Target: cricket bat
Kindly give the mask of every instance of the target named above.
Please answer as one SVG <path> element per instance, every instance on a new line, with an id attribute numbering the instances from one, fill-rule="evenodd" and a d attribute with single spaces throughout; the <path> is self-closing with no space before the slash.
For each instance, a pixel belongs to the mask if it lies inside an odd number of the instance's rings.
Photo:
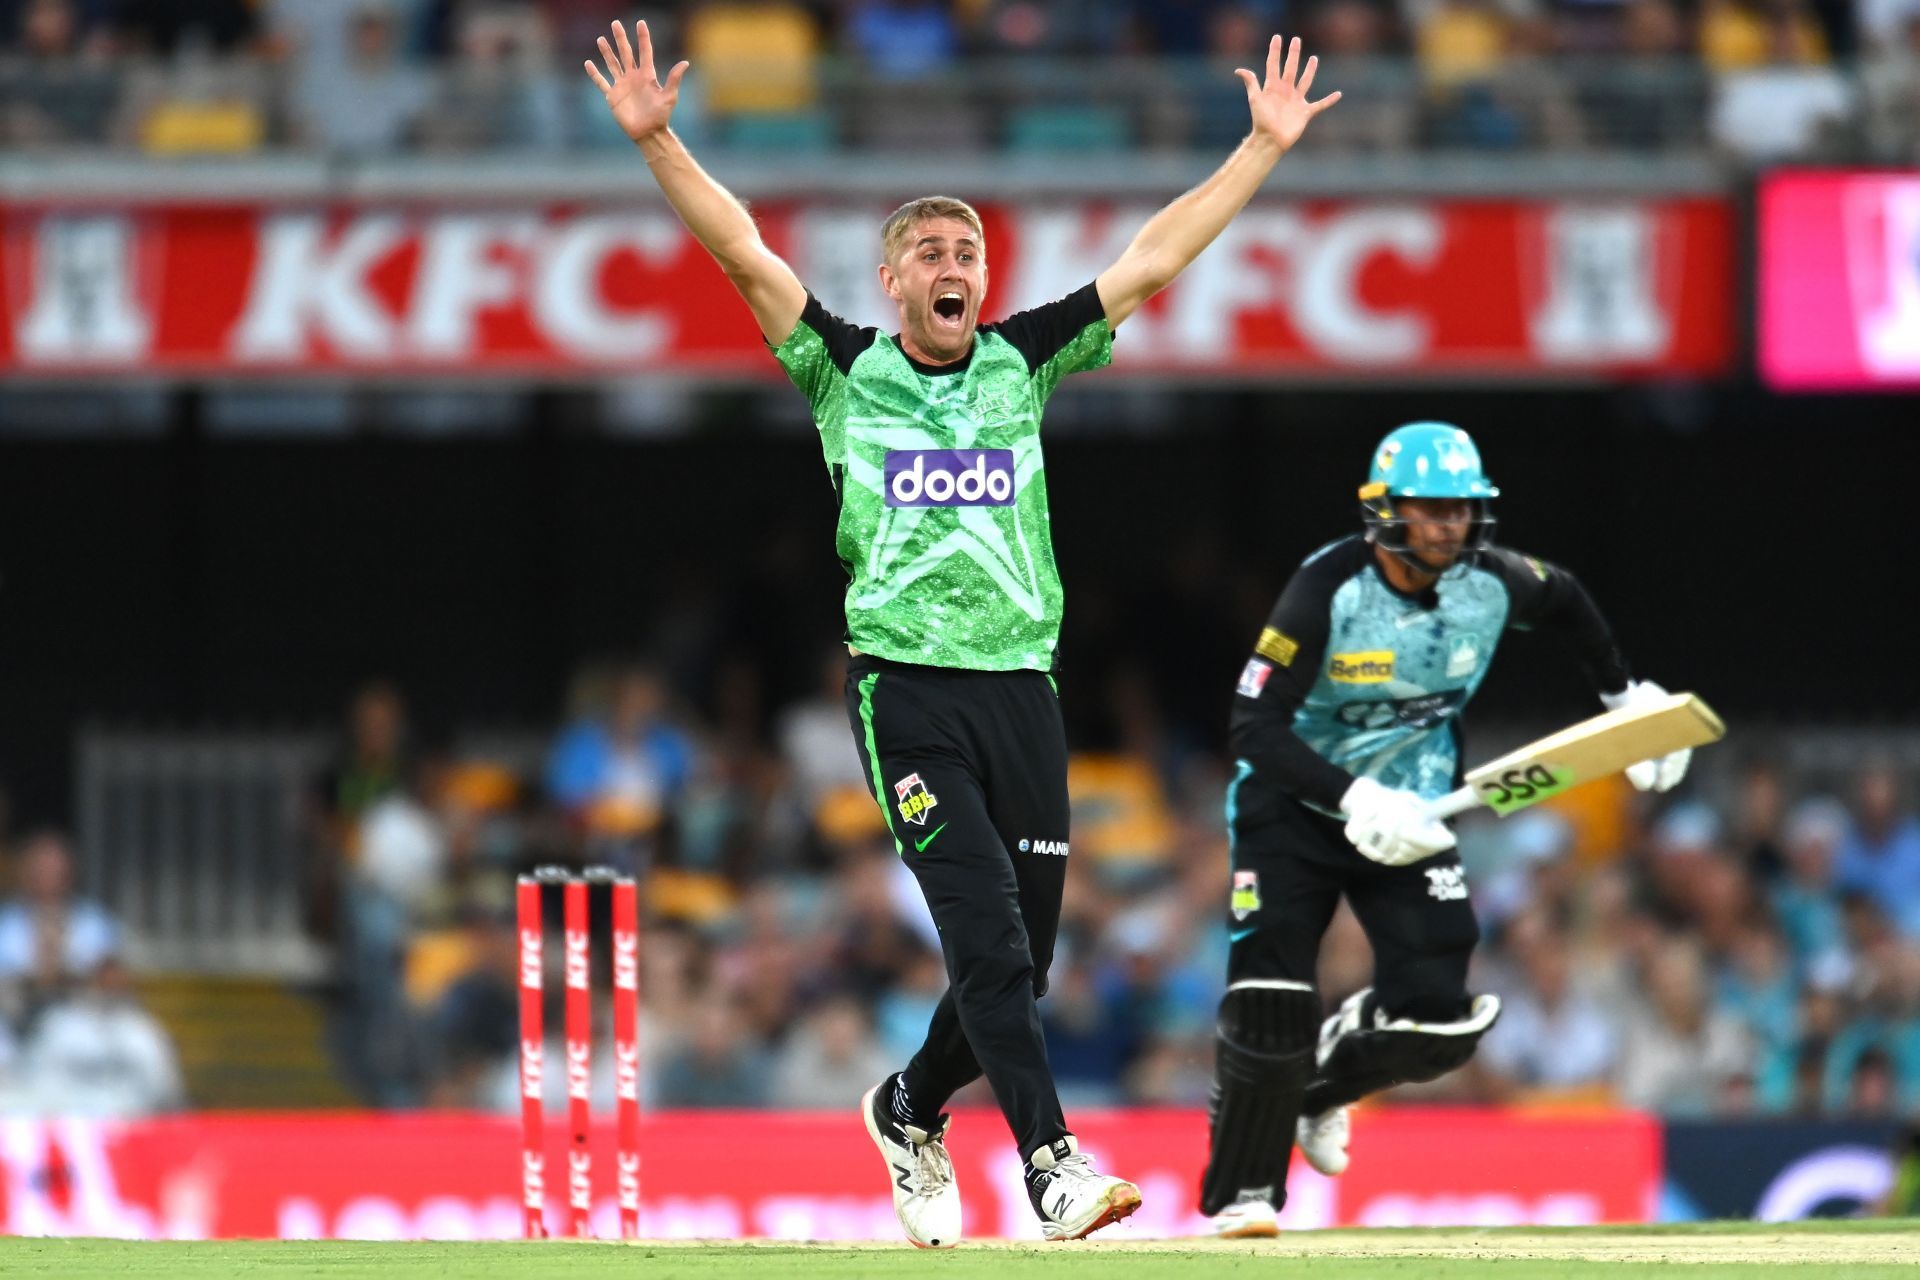
<path id="1" fill-rule="evenodd" d="M 1725 735 L 1724 723 L 1702 699 L 1692 693 L 1671 693 L 1658 703 L 1607 712 L 1559 731 L 1466 773 L 1464 786 L 1429 803 L 1427 816 L 1441 820 L 1482 804 L 1504 817 L 1578 785 L 1681 749 L 1711 744 Z"/>

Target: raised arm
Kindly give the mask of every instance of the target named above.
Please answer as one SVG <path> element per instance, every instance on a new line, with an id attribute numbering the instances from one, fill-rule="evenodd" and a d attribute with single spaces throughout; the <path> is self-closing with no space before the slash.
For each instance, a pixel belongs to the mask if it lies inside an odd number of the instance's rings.
<path id="1" fill-rule="evenodd" d="M 1247 89 L 1252 120 L 1251 133 L 1220 168 L 1201 185 L 1184 194 L 1150 219 L 1115 263 L 1097 278 L 1098 292 L 1110 326 L 1117 328 L 1137 307 L 1174 280 L 1225 227 L 1256 192 L 1281 155 L 1295 143 L 1313 118 L 1342 97 L 1338 91 L 1312 103 L 1306 99 L 1317 68 L 1317 58 L 1308 58 L 1303 72 L 1299 68 L 1300 40 L 1294 37 L 1281 67 L 1281 36 L 1270 41 L 1264 86 L 1251 70 L 1236 70 Z"/>
<path id="2" fill-rule="evenodd" d="M 682 60 L 671 69 L 664 85 L 657 80 L 650 34 L 644 21 L 637 22 L 631 45 L 621 22 L 612 23 L 613 41 L 601 36 L 598 43 L 608 74 L 589 59 L 585 70 L 604 94 L 612 117 L 639 147 L 655 179 L 685 225 L 715 259 L 747 303 L 766 339 L 777 347 L 793 333 L 807 301 L 804 288 L 790 266 L 767 248 L 747 207 L 705 172 L 668 126 L 688 63 Z"/>

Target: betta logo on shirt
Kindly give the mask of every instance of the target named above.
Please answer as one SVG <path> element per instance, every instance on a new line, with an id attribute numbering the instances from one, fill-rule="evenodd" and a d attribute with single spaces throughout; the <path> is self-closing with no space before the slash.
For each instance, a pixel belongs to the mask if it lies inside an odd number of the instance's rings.
<path id="1" fill-rule="evenodd" d="M 892 507 L 1012 506 L 1016 498 L 1015 468 L 1012 450 L 889 450 L 884 463 L 885 504 Z"/>
<path id="2" fill-rule="evenodd" d="M 1329 663 L 1327 673 L 1332 681 L 1344 683 L 1383 683 L 1393 679 L 1395 656 L 1392 650 L 1334 653 Z"/>

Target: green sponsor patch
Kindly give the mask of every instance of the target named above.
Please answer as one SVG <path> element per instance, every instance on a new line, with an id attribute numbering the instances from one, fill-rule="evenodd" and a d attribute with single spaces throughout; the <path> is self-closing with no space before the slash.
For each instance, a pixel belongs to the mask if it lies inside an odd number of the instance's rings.
<path id="1" fill-rule="evenodd" d="M 1578 780 L 1571 770 L 1543 763 L 1505 770 L 1498 775 L 1476 782 L 1476 789 L 1489 807 L 1502 816 L 1537 803 L 1572 787 Z"/>

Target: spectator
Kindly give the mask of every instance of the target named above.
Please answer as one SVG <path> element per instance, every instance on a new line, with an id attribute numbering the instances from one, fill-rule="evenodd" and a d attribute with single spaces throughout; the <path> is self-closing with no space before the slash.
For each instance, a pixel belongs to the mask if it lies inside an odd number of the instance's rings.
<path id="1" fill-rule="evenodd" d="M 1799 1028 L 1799 991 L 1785 938 L 1765 918 L 1748 920 L 1716 982 L 1718 1006 L 1743 1022 L 1756 1052 L 1751 1068 L 1755 1107 L 1777 1113 L 1791 1107 L 1794 1085 L 1794 1057 Z"/>
<path id="2" fill-rule="evenodd" d="M 405 708 L 397 689 L 379 681 L 358 690 L 348 711 L 346 743 L 314 784 L 310 810 L 309 860 L 306 875 L 305 911 L 308 930 L 322 940 L 331 940 L 337 927 L 342 878 L 359 856 L 360 818 L 375 802 L 402 786 L 410 771 Z"/>
<path id="3" fill-rule="evenodd" d="M 819 682 L 813 697 L 791 704 L 778 718 L 776 734 L 793 804 L 800 812 L 817 840 L 836 843 L 883 835 L 885 822 L 872 794 L 872 779 L 863 766 L 849 731 L 846 695 L 846 646 L 837 643 L 825 650 L 819 666 Z"/>
<path id="4" fill-rule="evenodd" d="M 792 1108 L 840 1109 L 854 1106 L 864 1092 L 894 1069 L 894 1062 L 874 1039 L 867 1012 L 859 1002 L 843 995 L 828 999 L 800 1021 L 775 1061 L 772 1100 L 775 1105 Z"/>
<path id="5" fill-rule="evenodd" d="M 1845 961 L 1846 937 L 1833 869 L 1835 854 L 1846 835 L 1848 819 L 1843 805 L 1829 797 L 1815 797 L 1799 803 L 1788 817 L 1783 840 L 1784 873 L 1772 890 L 1772 904 L 1787 939 L 1796 965 L 1803 973 L 1817 965 Z"/>
<path id="6" fill-rule="evenodd" d="M 104 142 L 119 102 L 118 77 L 97 43 L 84 51 L 80 16 L 72 0 L 28 0 L 20 16 L 19 51 L 0 60 L 0 139 L 21 147 Z"/>
<path id="7" fill-rule="evenodd" d="M 1620 1099 L 1628 1105 L 1678 1117 L 1713 1114 L 1729 1086 L 1746 1075 L 1752 1055 L 1752 1044 L 1735 1017 L 1709 1005 L 1704 965 L 1697 943 L 1686 937 L 1670 937 L 1657 951 L 1646 976 L 1647 1004 L 1630 1016 L 1622 1039 L 1615 1079 Z"/>
<path id="8" fill-rule="evenodd" d="M 858 0 L 845 24 L 848 47 L 881 79 L 898 82 L 914 82 L 936 76 L 951 67 L 960 53 L 958 36 L 949 7 L 938 0 Z"/>
<path id="9" fill-rule="evenodd" d="M 1311 11 L 1309 41 L 1331 73 L 1336 72 L 1344 95 L 1339 109 L 1321 116 L 1299 145 L 1313 150 L 1378 152 L 1402 149 L 1412 145 L 1415 127 L 1415 101 L 1411 81 L 1401 60 L 1388 58 L 1392 19 L 1376 0 L 1331 0 Z"/>
<path id="10" fill-rule="evenodd" d="M 302 57 L 298 82 L 299 121 L 303 138 L 332 151 L 353 153 L 393 151 L 407 141 L 431 98 L 431 82 L 427 73 L 401 60 L 401 17 L 394 0 L 356 0 L 350 15 L 346 53 L 335 67 L 330 60 Z"/>
<path id="11" fill-rule="evenodd" d="M 1891 765 L 1879 764 L 1865 770 L 1860 776 L 1853 824 L 1835 854 L 1835 877 L 1842 889 L 1871 896 L 1890 921 L 1907 937 L 1920 937 L 1920 819 L 1902 810 L 1898 778 Z"/>
<path id="12" fill-rule="evenodd" d="M 1780 769 L 1770 761 L 1758 761 L 1748 765 L 1741 777 L 1740 789 L 1735 802 L 1731 836 L 1734 852 L 1746 871 L 1759 883 L 1769 884 L 1785 869 L 1781 830 L 1787 801 Z"/>
<path id="13" fill-rule="evenodd" d="M 766 1052 L 750 1038 L 740 1017 L 730 1001 L 710 994 L 696 1010 L 689 1041 L 663 1064 L 658 1099 L 662 1107 L 703 1108 L 750 1107 L 766 1105 L 770 1074 Z"/>
<path id="14" fill-rule="evenodd" d="M 898 981 L 879 995 L 875 1003 L 876 1030 L 884 1052 L 891 1062 L 905 1061 L 915 1053 L 924 1040 L 935 1009 L 947 986 L 946 969 L 938 952 L 922 948 L 914 952 L 902 970 Z"/>
<path id="15" fill-rule="evenodd" d="M 1642 151 L 1698 141 L 1701 134 L 1699 122 L 1706 115 L 1706 85 L 1688 42 L 1687 25 L 1672 0 L 1629 0 L 1622 14 L 1621 40 L 1623 57 L 1580 81 L 1581 103 L 1599 140 Z"/>
<path id="16" fill-rule="evenodd" d="M 1916 24 L 1920 24 L 1920 0 L 1860 0 L 1853 6 L 1865 52 L 1871 55 L 1892 53 L 1910 49 Z"/>
<path id="17" fill-rule="evenodd" d="M 692 740 L 667 719 L 667 692 L 658 674 L 650 667 L 635 664 L 617 673 L 603 706 L 592 706 L 561 735 L 548 760 L 547 783 L 550 796 L 576 824 L 602 843 L 612 846 L 656 839 L 684 793 L 694 761 Z"/>
<path id="18" fill-rule="evenodd" d="M 1501 1017 L 1486 1038 L 1480 1053 L 1489 1072 L 1515 1087 L 1539 1090 L 1573 1090 L 1606 1084 L 1616 1068 L 1619 1034 L 1604 1010 L 1573 978 L 1567 937 L 1540 911 L 1529 911 L 1515 918 L 1504 937 L 1506 949 L 1518 959 L 1524 978 L 1523 986 L 1504 997 Z"/>
<path id="19" fill-rule="evenodd" d="M 1861 75 L 1866 103 L 1865 129 L 1874 158 L 1889 162 L 1909 165 L 1920 161 L 1920 3 L 1891 41 L 1877 45 Z"/>
<path id="20" fill-rule="evenodd" d="M 1853 90 L 1846 78 L 1824 62 L 1824 51 L 1817 36 L 1808 34 L 1812 19 L 1807 15 L 1791 9 L 1769 16 L 1763 26 L 1768 57 L 1764 65 L 1748 66 L 1736 59 L 1720 78 L 1712 114 L 1714 141 L 1742 159 L 1760 163 L 1809 158 L 1834 127 L 1844 122 L 1853 109 Z"/>
<path id="21" fill-rule="evenodd" d="M 529 4 L 498 0 L 459 7 L 453 52 L 445 69 L 440 96 L 420 119 L 421 145 L 437 149 L 467 151 L 490 148 L 535 150 L 562 147 L 570 140 L 569 98 L 554 74 L 551 38 L 541 11 Z"/>
<path id="22" fill-rule="evenodd" d="M 434 1093 L 434 1105 L 464 1107 L 481 1105 L 490 1076 L 516 1057 L 519 1044 L 518 1019 L 518 936 L 512 916 L 502 909 L 476 906 L 469 910 L 466 923 L 472 962 L 468 969 L 442 992 L 432 1016 L 438 1057 Z"/>
<path id="23" fill-rule="evenodd" d="M 101 904 L 75 895 L 72 859 L 66 840 L 59 833 L 44 831 L 27 837 L 19 853 L 16 895 L 0 907 L 0 987 L 11 986 L 21 1013 L 26 1015 L 64 994 L 71 984 L 97 972 L 108 959 L 118 953 L 122 944 L 120 926 Z"/>
<path id="24" fill-rule="evenodd" d="M 128 1119 L 178 1108 L 186 1099 L 173 1046 L 164 1028 L 137 1003 L 126 971 L 117 958 L 108 955 L 95 968 L 82 989 L 47 1010 L 36 1025 L 21 1055 L 28 1089 L 38 1108 L 46 1113 Z"/>
<path id="25" fill-rule="evenodd" d="M 1708 68 L 1719 73 L 1759 68 L 1769 64 L 1810 65 L 1827 62 L 1829 51 L 1816 17 L 1802 0 L 1706 0 L 1701 11 L 1699 33 L 1700 53 Z"/>
<path id="26" fill-rule="evenodd" d="M 1133 0 L 1131 7 L 1136 38 L 1145 52 L 1176 57 L 1191 57 L 1209 49 L 1209 33 L 1215 13 L 1226 6 L 1222 0 Z M 1253 50 L 1248 56 L 1261 51 Z"/>

